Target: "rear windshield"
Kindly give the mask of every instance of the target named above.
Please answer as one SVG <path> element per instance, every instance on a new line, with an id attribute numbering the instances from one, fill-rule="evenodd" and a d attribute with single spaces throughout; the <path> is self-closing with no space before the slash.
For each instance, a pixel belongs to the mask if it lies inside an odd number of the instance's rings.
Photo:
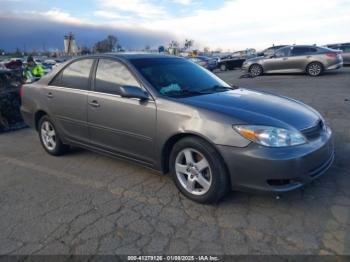
<path id="1" fill-rule="evenodd" d="M 231 87 L 226 83 L 207 70 L 196 64 L 185 59 L 171 58 L 156 58 L 152 59 L 132 59 L 130 61 L 148 82 L 162 94 L 170 96 L 199 95 L 199 92 L 207 91 L 211 88 L 220 87 L 224 88 L 226 87 Z"/>

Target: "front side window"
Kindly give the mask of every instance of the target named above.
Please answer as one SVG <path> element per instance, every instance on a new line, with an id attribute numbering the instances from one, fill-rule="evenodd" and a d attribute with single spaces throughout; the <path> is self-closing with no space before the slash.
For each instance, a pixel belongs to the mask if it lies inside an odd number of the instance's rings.
<path id="1" fill-rule="evenodd" d="M 282 48 L 276 51 L 275 56 L 278 57 L 284 57 L 289 56 L 290 52 L 290 48 L 288 47 L 284 47 L 286 48 Z"/>
<path id="2" fill-rule="evenodd" d="M 153 59 L 132 59 L 131 62 L 148 82 L 161 94 L 174 97 L 199 95 L 217 92 L 226 91 L 233 88 L 207 70 L 196 64 L 190 62 L 184 59 L 174 58 L 155 58 Z"/>
<path id="3" fill-rule="evenodd" d="M 104 93 L 120 95 L 120 86 L 134 86 L 141 87 L 137 81 L 128 69 L 120 62 L 108 59 L 100 59 L 97 67 L 95 81 L 95 91 Z"/>
<path id="4" fill-rule="evenodd" d="M 89 88 L 89 78 L 91 70 L 92 65 L 94 60 L 92 59 L 82 59 L 84 60 L 79 60 L 69 65 L 57 76 L 55 78 L 52 84 L 58 86 L 77 89 L 88 90 Z"/>

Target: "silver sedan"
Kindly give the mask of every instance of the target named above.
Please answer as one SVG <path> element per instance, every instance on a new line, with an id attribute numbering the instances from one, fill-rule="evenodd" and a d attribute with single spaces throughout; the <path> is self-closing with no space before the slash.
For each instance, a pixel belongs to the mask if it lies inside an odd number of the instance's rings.
<path id="1" fill-rule="evenodd" d="M 245 61 L 241 68 L 254 77 L 267 73 L 306 73 L 312 76 L 318 76 L 322 74 L 322 72 L 341 68 L 343 65 L 343 59 L 340 52 L 338 51 L 327 48 L 314 46 L 288 46 L 279 49 L 272 55 L 253 58 Z"/>

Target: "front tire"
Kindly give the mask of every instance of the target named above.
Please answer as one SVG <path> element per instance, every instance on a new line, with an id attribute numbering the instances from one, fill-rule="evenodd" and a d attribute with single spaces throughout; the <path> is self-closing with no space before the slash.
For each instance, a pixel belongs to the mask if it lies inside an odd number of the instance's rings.
<path id="1" fill-rule="evenodd" d="M 43 147 L 47 153 L 48 153 L 55 156 L 63 155 L 65 153 L 69 150 L 69 146 L 63 144 L 55 127 L 51 119 L 47 116 L 43 116 L 40 120 L 38 125 L 39 129 L 39 138 Z"/>
<path id="2" fill-rule="evenodd" d="M 321 75 L 323 71 L 323 67 L 321 63 L 317 62 L 314 62 L 310 63 L 307 67 L 306 72 L 311 76 L 317 76 Z"/>
<path id="3" fill-rule="evenodd" d="M 254 64 L 249 68 L 249 72 L 252 77 L 262 76 L 261 75 L 263 74 L 263 70 L 262 66 L 261 66 L 258 64 Z"/>
<path id="4" fill-rule="evenodd" d="M 225 165 L 218 152 L 207 142 L 202 139 L 194 137 L 189 137 L 181 140 L 175 144 L 170 157 L 170 168 L 176 185 L 183 194 L 190 199 L 202 203 L 210 203 L 215 202 L 222 198 L 228 191 L 229 187 L 229 181 Z"/>

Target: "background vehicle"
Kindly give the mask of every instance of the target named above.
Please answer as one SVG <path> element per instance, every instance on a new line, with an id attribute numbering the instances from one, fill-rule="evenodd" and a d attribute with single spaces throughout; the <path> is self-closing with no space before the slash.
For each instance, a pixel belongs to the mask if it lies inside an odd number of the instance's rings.
<path id="1" fill-rule="evenodd" d="M 7 62 L 4 64 L 7 69 L 14 70 L 18 70 L 22 69 L 23 64 L 22 59 L 12 59 L 8 62 Z"/>
<path id="2" fill-rule="evenodd" d="M 211 202 L 220 199 L 230 189 L 250 189 L 274 192 L 285 192 L 299 188 L 323 174 L 330 167 L 334 156 L 330 130 L 319 113 L 300 102 L 287 98 L 230 86 L 210 72 L 191 62 L 177 57 L 146 54 L 110 55 L 86 56 L 71 61 L 35 83 L 23 86 L 21 112 L 26 122 L 37 129 L 42 146 L 49 154 L 60 155 L 66 152 L 70 144 L 132 160 L 165 173 L 170 171 L 179 190 L 190 199 L 200 202 Z"/>
<path id="3" fill-rule="evenodd" d="M 248 60 L 243 64 L 242 69 L 254 76 L 258 76 L 267 73 L 303 73 L 305 72 L 311 76 L 317 76 L 328 70 L 338 69 L 343 66 L 343 60 L 339 51 L 323 47 L 303 45 L 288 46 L 278 49 L 274 54 L 270 56 L 258 57 Z"/>
<path id="4" fill-rule="evenodd" d="M 256 52 L 255 49 L 245 49 L 247 50 L 238 51 L 231 54 L 221 59 L 220 60 L 218 63 L 218 67 L 221 71 L 232 70 L 236 68 L 241 68 L 245 60 L 256 56 Z"/>
<path id="5" fill-rule="evenodd" d="M 274 54 L 277 50 L 283 47 L 285 47 L 288 45 L 275 45 L 273 46 L 268 48 L 262 51 L 257 53 L 258 56 L 270 56 Z"/>
<path id="6" fill-rule="evenodd" d="M 342 43 L 338 44 L 326 45 L 328 46 L 326 47 L 337 50 L 341 50 L 342 52 L 341 54 L 343 58 L 343 61 L 344 65 L 350 65 L 350 43 Z"/>
<path id="7" fill-rule="evenodd" d="M 195 57 L 189 57 L 188 59 L 197 64 L 198 64 L 203 67 L 209 70 L 210 71 L 212 71 L 217 68 L 217 60 L 214 58 L 203 56 L 197 56 Z"/>

